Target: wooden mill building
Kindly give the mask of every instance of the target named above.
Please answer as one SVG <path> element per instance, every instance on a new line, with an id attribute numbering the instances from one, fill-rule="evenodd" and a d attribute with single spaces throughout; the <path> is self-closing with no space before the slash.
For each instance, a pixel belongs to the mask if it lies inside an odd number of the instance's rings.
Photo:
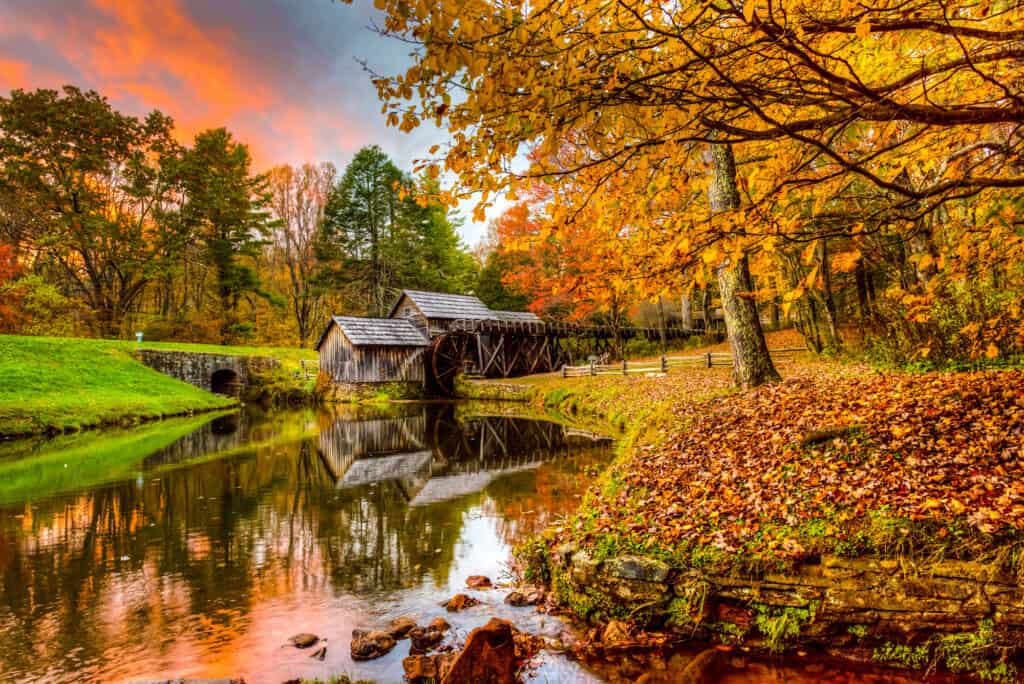
<path id="1" fill-rule="evenodd" d="M 410 321 L 403 319 L 334 316 L 327 325 L 316 345 L 320 358 L 320 373 L 328 378 L 338 391 L 358 394 L 358 388 L 352 385 L 402 383 L 414 395 L 423 387 L 426 379 L 424 357 L 429 341 Z"/>
<path id="2" fill-rule="evenodd" d="M 539 348 L 539 341 L 548 329 L 536 314 L 522 311 L 500 311 L 492 309 L 474 296 L 403 290 L 386 318 L 368 318 L 352 316 L 334 316 L 316 345 L 321 361 L 321 372 L 341 393 L 358 394 L 358 386 L 398 383 L 423 390 L 431 380 L 434 390 L 451 391 L 454 376 L 467 364 L 476 364 L 483 373 L 497 369 L 504 377 L 515 371 L 553 370 L 553 354 L 545 349 L 547 364 L 542 369 L 538 353 L 530 366 L 514 359 L 527 357 L 514 349 Z M 516 342 L 504 340 L 503 335 L 517 335 Z"/>

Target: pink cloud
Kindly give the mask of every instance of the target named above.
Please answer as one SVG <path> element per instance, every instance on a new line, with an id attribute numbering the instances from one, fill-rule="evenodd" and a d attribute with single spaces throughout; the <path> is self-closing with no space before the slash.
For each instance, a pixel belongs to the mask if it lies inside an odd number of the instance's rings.
<path id="1" fill-rule="evenodd" d="M 304 85 L 303 79 L 314 81 L 318 74 L 283 73 L 274 52 L 268 52 L 265 61 L 252 60 L 253 39 L 240 34 L 231 26 L 202 25 L 179 0 L 89 0 L 82 12 L 38 13 L 18 23 L 17 35 L 29 38 L 52 55 L 52 63 L 62 64 L 64 68 L 45 68 L 14 53 L 0 54 L 0 88 L 58 87 L 66 82 L 95 89 L 109 98 L 116 107 L 139 115 L 156 108 L 173 117 L 183 143 L 205 128 L 225 126 L 240 140 L 250 145 L 258 169 L 276 164 L 315 161 L 350 153 L 373 137 L 369 125 L 315 98 L 315 84 Z M 0 35 L 15 36 L 9 25 Z"/>

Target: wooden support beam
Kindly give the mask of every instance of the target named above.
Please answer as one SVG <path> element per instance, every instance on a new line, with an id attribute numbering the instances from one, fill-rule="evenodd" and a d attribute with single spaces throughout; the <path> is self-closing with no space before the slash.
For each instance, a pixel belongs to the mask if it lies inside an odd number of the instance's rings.
<path id="1" fill-rule="evenodd" d="M 503 376 L 508 378 L 514 368 L 515 364 L 519 357 L 522 350 L 522 343 L 516 345 L 511 360 L 508 360 L 505 366 Z M 507 347 L 506 352 L 507 354 Z"/>
<path id="2" fill-rule="evenodd" d="M 544 337 L 540 347 L 534 355 L 533 361 L 530 365 L 528 372 L 530 375 L 536 371 L 541 360 L 545 358 L 546 348 L 547 350 L 548 339 Z"/>
<path id="3" fill-rule="evenodd" d="M 498 336 L 498 341 L 493 350 L 482 372 L 485 377 L 493 377 L 488 374 L 492 366 L 502 350 L 505 341 L 505 337 L 503 334 Z"/>

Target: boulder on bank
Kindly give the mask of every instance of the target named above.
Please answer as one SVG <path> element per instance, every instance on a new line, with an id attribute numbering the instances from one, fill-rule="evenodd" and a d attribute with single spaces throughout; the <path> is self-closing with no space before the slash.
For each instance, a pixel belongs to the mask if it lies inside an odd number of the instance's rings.
<path id="1" fill-rule="evenodd" d="M 517 680 L 516 674 L 517 666 L 512 625 L 509 621 L 493 617 L 487 624 L 470 632 L 463 650 L 459 653 L 447 674 L 443 677 L 442 684 L 516 684 Z"/>
<path id="2" fill-rule="evenodd" d="M 603 566 L 604 573 L 613 577 L 628 580 L 638 580 L 646 582 L 659 583 L 665 582 L 670 572 L 670 565 L 655 559 L 629 555 L 624 555 L 607 560 Z"/>
<path id="3" fill-rule="evenodd" d="M 356 629 L 352 631 L 351 653 L 352 659 L 358 661 L 375 659 L 384 655 L 391 651 L 396 645 L 395 639 L 389 633 L 378 630 L 368 631 Z"/>
<path id="4" fill-rule="evenodd" d="M 630 631 L 629 627 L 623 622 L 616 620 L 611 620 L 605 627 L 601 634 L 601 643 L 608 645 L 617 645 L 635 642 L 634 638 Z"/>

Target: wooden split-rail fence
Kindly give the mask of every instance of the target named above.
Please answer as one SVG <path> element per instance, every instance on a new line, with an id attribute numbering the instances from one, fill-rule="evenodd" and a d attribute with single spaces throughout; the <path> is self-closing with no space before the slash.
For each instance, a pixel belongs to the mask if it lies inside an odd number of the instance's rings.
<path id="1" fill-rule="evenodd" d="M 319 360 L 312 360 L 300 359 L 300 367 L 295 372 L 296 377 L 304 380 L 308 380 L 317 376 L 319 372 Z"/>
<path id="2" fill-rule="evenodd" d="M 561 371 L 562 378 L 587 376 L 665 373 L 672 369 L 683 368 L 732 367 L 732 355 L 728 352 L 708 352 L 703 354 L 683 356 L 662 356 L 658 359 L 637 361 L 624 361 L 613 364 L 598 364 L 593 361 L 586 365 L 573 366 L 563 365 Z M 776 359 L 787 358 L 807 350 L 796 348 L 769 350 L 770 355 Z"/>

